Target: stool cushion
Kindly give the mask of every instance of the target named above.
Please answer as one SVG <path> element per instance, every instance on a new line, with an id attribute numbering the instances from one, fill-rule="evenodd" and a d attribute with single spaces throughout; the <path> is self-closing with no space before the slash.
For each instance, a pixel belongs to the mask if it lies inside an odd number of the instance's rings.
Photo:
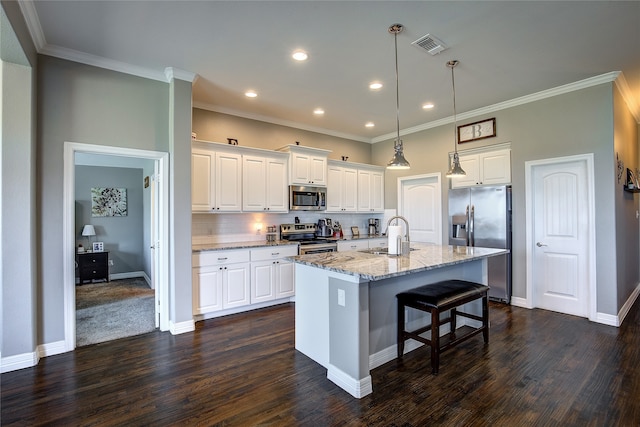
<path id="1" fill-rule="evenodd" d="M 418 302 L 428 306 L 437 307 L 450 303 L 455 300 L 469 297 L 475 295 L 480 295 L 489 291 L 489 287 L 481 284 L 462 280 L 447 280 L 411 289 L 397 294 L 398 300 Z"/>

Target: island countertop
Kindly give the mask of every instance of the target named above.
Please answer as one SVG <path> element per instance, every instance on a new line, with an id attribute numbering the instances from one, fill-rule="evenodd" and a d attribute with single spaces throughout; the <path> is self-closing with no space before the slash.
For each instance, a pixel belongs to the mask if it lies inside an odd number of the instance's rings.
<path id="1" fill-rule="evenodd" d="M 297 263 L 355 276 L 372 281 L 401 276 L 451 265 L 458 264 L 508 253 L 507 249 L 495 249 L 491 248 L 413 243 L 409 255 L 401 256 L 368 253 L 366 251 L 330 252 L 316 254 L 300 255 L 289 258 Z"/>

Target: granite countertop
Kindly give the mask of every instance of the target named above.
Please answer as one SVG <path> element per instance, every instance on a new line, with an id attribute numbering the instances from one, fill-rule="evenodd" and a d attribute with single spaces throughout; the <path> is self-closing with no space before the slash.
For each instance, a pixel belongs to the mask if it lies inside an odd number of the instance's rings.
<path id="1" fill-rule="evenodd" d="M 507 249 L 498 249 L 447 245 L 443 246 L 419 243 L 411 244 L 412 250 L 408 256 L 397 256 L 381 254 L 374 254 L 363 251 L 333 252 L 295 256 L 289 258 L 297 263 L 360 277 L 364 279 L 373 281 L 410 274 L 489 257 L 509 253 Z"/>
<path id="2" fill-rule="evenodd" d="M 292 245 L 298 245 L 298 243 L 284 240 L 278 240 L 274 242 L 268 242 L 264 239 L 259 241 L 234 242 L 218 243 L 212 243 L 192 244 L 192 252 L 227 250 L 236 249 L 241 249 L 266 247 Z"/>

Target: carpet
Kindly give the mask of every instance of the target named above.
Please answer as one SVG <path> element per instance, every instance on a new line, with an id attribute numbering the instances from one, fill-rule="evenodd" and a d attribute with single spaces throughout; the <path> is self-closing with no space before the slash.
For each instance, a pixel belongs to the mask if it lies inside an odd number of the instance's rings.
<path id="1" fill-rule="evenodd" d="M 143 278 L 135 278 L 76 286 L 76 346 L 83 346 L 146 333 L 155 330 L 155 292 L 147 284 Z"/>

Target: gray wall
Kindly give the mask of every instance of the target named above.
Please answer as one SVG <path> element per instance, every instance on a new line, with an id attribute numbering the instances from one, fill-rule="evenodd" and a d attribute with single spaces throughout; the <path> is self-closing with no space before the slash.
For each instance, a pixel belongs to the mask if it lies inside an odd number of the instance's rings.
<path id="1" fill-rule="evenodd" d="M 93 224 L 96 230 L 96 236 L 91 240 L 104 242 L 105 251 L 109 251 L 109 258 L 114 263 L 110 268 L 110 274 L 145 271 L 143 239 L 144 230 L 143 175 L 142 169 L 89 166 L 76 166 L 75 195 L 75 205 L 76 211 L 75 218 L 76 242 L 86 244 L 87 239 L 81 236 L 83 225 L 88 224 Z M 120 217 L 92 217 L 91 210 L 91 189 L 96 187 L 125 188 L 127 192 L 127 215 Z"/>
<path id="2" fill-rule="evenodd" d="M 608 83 L 511 108 L 487 115 L 464 120 L 470 122 L 496 116 L 497 137 L 459 145 L 460 150 L 510 141 L 512 152 L 513 218 L 513 295 L 522 298 L 526 296 L 525 228 L 526 224 L 525 189 L 525 161 L 588 153 L 594 153 L 595 163 L 597 282 L 598 312 L 617 315 L 621 302 L 629 298 L 630 292 L 623 292 L 617 296 L 616 281 L 616 266 L 620 260 L 616 256 L 616 213 L 614 207 L 614 195 L 621 192 L 620 186 L 614 185 L 613 104 L 614 83 Z M 444 175 L 448 167 L 448 152 L 453 151 L 453 123 L 445 126 L 427 130 L 404 137 L 405 154 L 412 167 L 409 171 L 388 172 L 385 184 L 385 201 L 387 209 L 397 205 L 397 177 L 427 173 L 440 172 Z M 392 141 L 386 141 L 372 146 L 372 159 L 374 164 L 384 164 L 392 154 Z M 444 177 L 443 190 L 443 216 L 446 212 L 449 183 Z M 638 232 L 625 236 L 629 246 L 638 246 Z M 625 139 L 625 144 L 637 144 L 637 137 Z M 633 286 L 637 285 L 639 276 L 636 270 Z M 446 239 L 446 228 L 442 236 Z"/>
<path id="3" fill-rule="evenodd" d="M 182 140 L 175 142 L 169 128 L 171 102 L 176 98 L 170 96 L 170 84 L 154 81 L 46 56 L 40 56 L 38 68 L 38 129 L 37 142 L 38 162 L 37 193 L 40 235 L 35 249 L 41 260 L 38 293 L 38 301 L 47 301 L 39 309 L 39 343 L 52 343 L 64 340 L 64 291 L 62 260 L 62 235 L 63 149 L 65 141 L 158 151 L 170 153 L 172 168 L 180 168 L 182 172 L 173 178 L 173 169 L 165 179 L 176 178 L 175 185 L 182 193 L 190 194 L 189 165 L 175 159 L 190 158 L 190 131 L 182 131 Z M 178 261 L 170 273 L 170 287 L 179 287 L 174 292 L 175 298 L 168 304 L 181 306 L 171 321 L 175 323 L 192 319 L 184 314 L 191 309 L 190 259 Z M 190 203 L 173 203 L 167 220 L 175 225 L 175 235 L 189 235 L 189 243 L 176 248 L 177 241 L 170 241 L 170 257 L 178 253 L 190 253 L 190 221 L 184 221 L 182 217 L 190 218 Z M 177 123 L 190 128 L 190 82 L 178 89 L 181 98 L 187 92 L 189 103 L 186 107 L 181 103 L 182 114 Z"/>
<path id="4" fill-rule="evenodd" d="M 194 108 L 193 113 L 193 131 L 197 133 L 197 139 L 200 140 L 226 143 L 228 138 L 233 138 L 238 140 L 239 145 L 243 146 L 275 150 L 282 147 L 299 141 L 302 146 L 331 150 L 328 158 L 341 161 L 342 156 L 346 156 L 350 162 L 371 164 L 371 149 L 370 144 L 349 139 L 341 138 L 260 121 L 242 118 L 225 114 Z"/>

